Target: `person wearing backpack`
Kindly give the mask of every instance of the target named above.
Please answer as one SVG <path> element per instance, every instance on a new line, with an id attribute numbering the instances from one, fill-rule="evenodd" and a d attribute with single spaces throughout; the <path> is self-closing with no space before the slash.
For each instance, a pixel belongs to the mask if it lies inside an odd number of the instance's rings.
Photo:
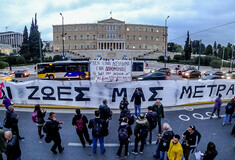
<path id="1" fill-rule="evenodd" d="M 32 115 L 32 119 L 35 124 L 36 122 L 36 124 L 38 127 L 38 134 L 40 139 L 44 137 L 44 135 L 42 133 L 42 129 L 43 125 L 45 122 L 44 118 L 46 113 L 46 111 L 42 109 L 41 109 L 39 104 L 38 104 L 34 106 L 36 107 L 35 108 L 34 111 Z"/>
<path id="2" fill-rule="evenodd" d="M 90 120 L 88 126 L 89 129 L 92 129 L 92 141 L 93 145 L 92 149 L 93 153 L 96 153 L 97 146 L 97 142 L 99 139 L 100 147 L 100 153 L 103 154 L 105 153 L 104 142 L 104 133 L 107 128 L 107 124 L 104 120 L 100 118 L 100 112 L 101 111 L 97 110 L 95 112 L 95 118 Z"/>
<path id="3" fill-rule="evenodd" d="M 125 147 L 124 158 L 127 158 L 128 154 L 129 156 L 128 150 L 128 146 L 130 141 L 130 137 L 132 134 L 132 130 L 129 124 L 128 123 L 128 119 L 129 118 L 126 117 L 122 118 L 122 121 L 119 127 L 118 131 L 118 135 L 120 144 L 117 154 L 117 158 L 119 158 L 121 155 L 122 149 L 124 145 Z"/>
<path id="4" fill-rule="evenodd" d="M 234 103 L 235 103 L 233 98 L 232 100 L 231 98 L 230 102 L 227 103 L 225 110 L 225 116 L 223 120 L 223 124 L 224 126 L 226 122 L 229 115 L 229 122 L 231 125 L 232 121 L 232 116 L 234 112 L 234 106 L 235 108 Z"/>
<path id="5" fill-rule="evenodd" d="M 192 125 L 183 133 L 182 138 L 183 136 L 182 148 L 183 146 L 183 152 L 185 160 L 188 160 L 190 155 L 190 151 L 192 150 L 193 152 L 194 150 L 197 146 L 201 138 L 201 134 L 197 131 L 194 125 Z"/>
<path id="6" fill-rule="evenodd" d="M 119 119 L 120 123 L 122 122 L 122 118 L 127 117 L 128 119 L 128 123 L 129 125 L 133 125 L 135 121 L 134 115 L 130 113 L 130 110 L 124 106 L 122 104 L 120 107 L 120 112 L 121 110 Z"/>
<path id="7" fill-rule="evenodd" d="M 120 106 L 123 106 L 128 109 L 129 101 L 128 103 L 127 97 L 124 96 L 122 101 L 120 102 Z"/>
<path id="8" fill-rule="evenodd" d="M 154 107 L 150 106 L 148 108 L 148 114 L 147 112 L 146 117 L 148 121 L 150 126 L 149 135 L 149 144 L 152 144 L 152 130 L 156 128 L 157 120 L 157 113 L 155 112 L 153 112 L 153 108 Z"/>
<path id="9" fill-rule="evenodd" d="M 86 124 L 88 123 L 88 120 L 86 116 L 80 113 L 80 109 L 76 109 L 76 114 L 73 118 L 72 121 L 72 125 L 75 126 L 76 132 L 79 137 L 81 142 L 84 148 L 85 147 L 85 143 L 84 136 L 86 140 L 89 144 L 90 145 L 92 144 L 92 140 L 90 138 Z"/>
<path id="10" fill-rule="evenodd" d="M 160 134 L 158 134 L 158 139 L 159 143 L 157 147 L 156 154 L 152 156 L 157 159 L 160 158 L 159 160 L 164 160 L 166 152 L 169 150 L 170 141 L 173 139 L 174 133 L 172 130 L 172 129 L 168 123 L 164 123 L 162 127 L 163 128 L 163 132 Z"/>
<path id="11" fill-rule="evenodd" d="M 141 140 L 140 153 L 141 154 L 143 154 L 144 147 L 145 141 L 148 135 L 148 131 L 150 130 L 150 126 L 148 120 L 145 118 L 144 114 L 140 114 L 139 120 L 138 118 L 136 121 L 136 125 L 134 129 L 135 141 L 135 145 L 134 150 L 131 150 L 132 153 L 136 155 L 138 154 L 138 144 Z"/>
<path id="12" fill-rule="evenodd" d="M 158 98 L 155 103 L 154 103 L 152 107 L 153 107 L 153 111 L 157 113 L 157 117 L 158 127 L 158 133 L 161 133 L 162 129 L 161 131 L 161 119 L 164 118 L 164 109 L 162 104 L 160 100 Z"/>
<path id="13" fill-rule="evenodd" d="M 57 151 L 56 150 L 58 146 L 59 153 L 63 153 L 62 152 L 64 149 L 65 148 L 61 146 L 61 137 L 59 131 L 61 128 L 60 124 L 64 124 L 64 122 L 62 121 L 57 121 L 56 116 L 57 115 L 53 112 L 50 112 L 49 115 L 49 117 L 45 124 L 43 128 L 43 131 L 47 133 L 45 140 L 49 137 L 54 143 L 51 149 L 51 151 L 55 154 L 57 154 Z"/>

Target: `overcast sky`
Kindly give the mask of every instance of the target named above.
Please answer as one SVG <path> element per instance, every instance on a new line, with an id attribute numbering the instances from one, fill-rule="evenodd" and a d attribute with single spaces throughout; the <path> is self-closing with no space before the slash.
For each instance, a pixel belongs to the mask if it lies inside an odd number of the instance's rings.
<path id="1" fill-rule="evenodd" d="M 200 40 L 207 45 L 216 42 L 226 46 L 228 42 L 235 44 L 235 0 L 9 0 L 0 0 L 0 4 L 1 8 L 0 13 L 0 32 L 6 32 L 6 26 L 8 31 L 23 32 L 24 26 L 26 25 L 29 31 L 34 14 L 37 13 L 39 30 L 41 32 L 43 40 L 52 40 L 52 25 L 62 24 L 61 17 L 59 13 L 63 13 L 65 24 L 86 23 L 96 23 L 101 20 L 110 18 L 110 11 L 112 11 L 112 17 L 119 20 L 125 21 L 125 23 L 156 25 L 164 26 L 166 17 L 170 16 L 167 22 L 169 29 L 169 42 L 174 42 L 181 45 L 184 45 L 186 38 L 187 31 L 193 33 L 225 24 L 229 24 L 221 27 L 191 35 L 191 40 Z"/>

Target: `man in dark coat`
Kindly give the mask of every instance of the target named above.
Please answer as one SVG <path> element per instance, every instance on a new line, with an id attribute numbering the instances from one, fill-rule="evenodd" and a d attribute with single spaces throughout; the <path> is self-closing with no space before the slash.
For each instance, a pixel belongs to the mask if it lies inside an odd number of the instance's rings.
<path id="1" fill-rule="evenodd" d="M 131 114 L 129 109 L 122 105 L 120 107 L 120 112 L 121 110 L 119 119 L 120 123 L 122 122 L 122 118 L 127 117 L 128 119 L 128 124 L 131 125 L 134 123 L 135 119 L 133 115 Z"/>
<path id="2" fill-rule="evenodd" d="M 136 88 L 136 89 L 133 96 L 132 95 L 131 101 L 135 100 L 134 101 L 135 115 L 136 118 L 140 116 L 141 112 L 141 98 L 144 102 L 145 100 L 144 96 L 141 89 L 142 88 Z M 137 113 L 137 109 L 138 111 L 140 113 Z"/>
<path id="3" fill-rule="evenodd" d="M 7 111 L 6 112 L 6 117 L 10 119 L 11 120 L 9 120 L 11 124 L 10 127 L 11 125 L 12 134 L 17 136 L 18 140 L 24 139 L 24 137 L 22 137 L 19 135 L 18 122 L 19 116 L 14 112 L 14 108 L 13 106 L 9 106 Z"/>
<path id="4" fill-rule="evenodd" d="M 148 114 L 147 112 L 146 117 L 148 121 L 150 126 L 149 135 L 149 143 L 152 144 L 152 130 L 156 128 L 157 120 L 157 113 L 153 111 L 153 107 L 151 106 L 149 106 L 148 109 Z"/>
<path id="5" fill-rule="evenodd" d="M 72 120 L 72 125 L 75 126 L 77 135 L 78 135 L 83 146 L 84 147 L 85 147 L 85 143 L 84 136 L 86 140 L 89 144 L 90 146 L 92 143 L 92 141 L 89 136 L 88 130 L 86 125 L 88 122 L 88 120 L 86 116 L 80 113 L 80 109 L 76 109 L 76 114 L 78 114 L 74 116 Z M 80 124 L 81 123 L 83 124 Z"/>
<path id="6" fill-rule="evenodd" d="M 57 154 L 56 148 L 58 147 L 59 153 L 63 153 L 61 152 L 65 149 L 61 146 L 61 139 L 59 131 L 61 127 L 60 128 L 60 124 L 62 124 L 65 122 L 61 121 L 57 121 L 56 118 L 56 114 L 54 112 L 50 112 L 49 115 L 49 117 L 45 124 L 47 129 L 47 137 L 49 137 L 54 143 L 54 144 L 51 149 L 51 151 L 55 154 Z"/>
<path id="7" fill-rule="evenodd" d="M 160 100 L 158 98 L 155 103 L 153 105 L 153 111 L 157 113 L 158 121 L 157 119 L 158 123 L 158 131 L 160 134 L 162 130 L 161 129 L 161 119 L 164 118 L 164 111 L 163 106 Z"/>
<path id="8" fill-rule="evenodd" d="M 97 142 L 99 139 L 100 146 L 100 150 L 101 154 L 104 154 L 105 153 L 104 142 L 104 137 L 105 131 L 107 128 L 107 124 L 104 120 L 100 118 L 100 112 L 101 111 L 97 110 L 95 112 L 95 118 L 90 120 L 88 126 L 89 129 L 92 129 L 92 141 L 93 145 L 92 149 L 93 153 L 96 153 L 97 146 Z"/>
<path id="9" fill-rule="evenodd" d="M 5 133 L 5 137 L 7 140 L 7 151 L 6 149 L 7 160 L 20 160 L 21 158 L 21 150 L 20 148 L 19 141 L 16 135 L 12 135 L 12 132 L 10 131 L 6 131 Z"/>
<path id="10" fill-rule="evenodd" d="M 4 130 L 3 132 L 1 128 L 0 130 L 0 160 L 3 160 L 2 153 L 6 151 L 6 145 L 7 145 L 5 136 L 4 135 Z"/>
<path id="11" fill-rule="evenodd" d="M 99 106 L 100 116 L 100 118 L 106 121 L 107 123 L 110 118 L 111 118 L 112 114 L 111 110 L 110 109 L 107 104 L 108 104 L 108 102 L 105 98 L 103 101 L 103 104 Z"/>

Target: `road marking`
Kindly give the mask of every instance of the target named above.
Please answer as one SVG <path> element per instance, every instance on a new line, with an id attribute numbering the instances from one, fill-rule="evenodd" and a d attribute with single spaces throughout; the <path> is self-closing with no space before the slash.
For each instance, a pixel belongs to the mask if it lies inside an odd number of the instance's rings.
<path id="1" fill-rule="evenodd" d="M 203 115 L 202 115 L 199 113 L 193 113 L 193 116 L 194 118 L 202 120 L 204 118 Z M 198 116 L 199 116 L 199 117 L 198 118 Z"/>
<path id="2" fill-rule="evenodd" d="M 118 143 L 104 143 L 104 146 L 107 147 L 118 147 L 121 145 Z M 72 142 L 68 143 L 68 146 L 75 147 L 82 147 L 82 144 L 80 143 L 75 143 Z M 155 145 L 156 143 L 156 141 L 152 141 L 152 144 L 151 145 Z M 134 143 L 129 143 L 129 146 L 134 146 Z M 92 145 L 88 145 L 85 147 L 92 147 Z M 100 147 L 100 145 L 101 144 L 97 143 L 97 146 Z M 146 142 L 148 146 L 149 145 L 150 145 L 148 142 Z"/>
<path id="3" fill-rule="evenodd" d="M 190 117 L 186 115 L 182 115 L 184 114 L 180 115 L 179 114 L 179 118 L 184 121 L 189 121 L 190 119 Z M 185 119 L 181 117 L 186 117 L 186 119 Z"/>
<path id="4" fill-rule="evenodd" d="M 184 107 L 185 110 L 189 111 L 193 111 L 194 110 L 193 107 Z"/>

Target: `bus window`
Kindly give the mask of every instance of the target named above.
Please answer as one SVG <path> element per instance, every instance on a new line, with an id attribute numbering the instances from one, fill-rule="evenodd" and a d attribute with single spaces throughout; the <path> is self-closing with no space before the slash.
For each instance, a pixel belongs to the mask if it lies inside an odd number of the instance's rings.
<path id="1" fill-rule="evenodd" d="M 73 64 L 69 64 L 67 67 L 67 72 L 77 72 L 77 66 Z"/>
<path id="2" fill-rule="evenodd" d="M 132 71 L 144 71 L 144 63 L 142 62 L 133 62 L 132 69 Z"/>
<path id="3" fill-rule="evenodd" d="M 54 69 L 55 74 L 57 72 L 65 72 L 65 65 L 55 65 L 53 71 Z"/>

